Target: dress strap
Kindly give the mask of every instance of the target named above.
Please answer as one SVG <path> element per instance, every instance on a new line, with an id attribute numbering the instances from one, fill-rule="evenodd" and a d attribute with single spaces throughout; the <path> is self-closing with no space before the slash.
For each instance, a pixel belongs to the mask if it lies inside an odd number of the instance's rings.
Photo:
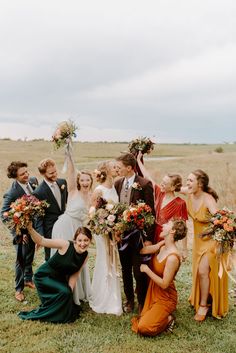
<path id="1" fill-rule="evenodd" d="M 181 262 L 180 254 L 179 256 L 177 253 L 173 252 L 169 254 L 166 256 L 166 260 L 169 256 L 173 255 L 176 256 L 179 260 Z"/>

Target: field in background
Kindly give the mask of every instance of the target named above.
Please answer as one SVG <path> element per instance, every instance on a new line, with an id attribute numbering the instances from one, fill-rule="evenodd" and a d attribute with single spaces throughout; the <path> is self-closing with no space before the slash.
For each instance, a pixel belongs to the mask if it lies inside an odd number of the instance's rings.
<path id="1" fill-rule="evenodd" d="M 234 353 L 236 344 L 235 331 L 236 309 L 234 305 L 235 299 L 230 296 L 230 314 L 223 320 L 216 320 L 210 317 L 201 326 L 193 321 L 193 310 L 189 306 L 187 301 L 191 286 L 191 247 L 188 261 L 182 265 L 176 281 L 179 294 L 179 302 L 177 314 L 177 324 L 173 335 L 164 334 L 154 339 L 141 338 L 135 335 L 130 331 L 130 319 L 133 315 L 122 315 L 122 317 L 116 317 L 112 315 L 98 315 L 94 313 L 85 305 L 81 318 L 73 324 L 59 325 L 45 324 L 37 322 L 21 322 L 15 314 L 20 310 L 27 310 L 34 307 L 38 304 L 37 294 L 27 288 L 25 291 L 28 303 L 24 305 L 14 301 L 14 279 L 13 264 L 15 256 L 8 231 L 0 223 L 0 265 L 1 269 L 0 290 L 0 352 L 9 353 L 103 353 L 178 353 L 182 352 L 207 353 Z M 194 169 L 201 168 L 209 174 L 210 184 L 218 193 L 220 197 L 219 206 L 228 206 L 236 211 L 236 191 L 235 187 L 236 173 L 236 145 L 157 145 L 150 157 L 179 157 L 178 159 L 149 161 L 144 162 L 158 183 L 167 172 L 180 173 L 185 181 L 188 174 Z M 43 141 L 25 142 L 0 140 L 0 169 L 1 181 L 0 188 L 1 204 L 3 192 L 8 188 L 12 181 L 6 178 L 6 167 L 13 160 L 23 160 L 28 162 L 31 175 L 35 175 L 40 179 L 37 169 L 37 164 L 42 158 L 49 157 L 55 159 L 61 171 L 63 163 L 63 150 L 53 151 L 51 144 Z M 127 149 L 128 144 L 112 143 L 74 143 L 74 151 L 76 164 L 79 169 L 85 168 L 93 170 L 100 160 L 114 158 Z M 35 257 L 35 268 L 41 264 L 43 259 L 42 249 Z M 94 247 L 90 253 L 89 264 L 92 272 L 95 255 Z M 214 152 L 219 147 L 223 147 L 223 153 Z"/>

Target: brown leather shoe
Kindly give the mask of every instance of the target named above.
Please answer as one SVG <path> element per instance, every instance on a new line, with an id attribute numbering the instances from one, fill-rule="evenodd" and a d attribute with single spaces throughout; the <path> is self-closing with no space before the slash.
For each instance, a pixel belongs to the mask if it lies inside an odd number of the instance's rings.
<path id="1" fill-rule="evenodd" d="M 124 311 L 125 313 L 129 313 L 133 312 L 134 308 L 134 302 L 132 301 L 127 301 L 124 306 Z"/>
<path id="2" fill-rule="evenodd" d="M 31 281 L 27 282 L 26 283 L 25 281 L 24 286 L 28 287 L 32 289 L 35 289 L 36 288 L 34 283 Z"/>
<path id="3" fill-rule="evenodd" d="M 15 299 L 20 302 L 23 302 L 25 299 L 23 292 L 19 291 L 16 291 L 15 294 Z"/>

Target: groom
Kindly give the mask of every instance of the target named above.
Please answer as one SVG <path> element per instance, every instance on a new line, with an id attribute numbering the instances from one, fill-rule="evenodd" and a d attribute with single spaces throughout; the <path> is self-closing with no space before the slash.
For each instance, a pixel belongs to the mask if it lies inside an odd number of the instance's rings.
<path id="1" fill-rule="evenodd" d="M 45 215 L 40 221 L 39 233 L 45 237 L 51 239 L 53 226 L 57 220 L 59 216 L 63 214 L 65 210 L 67 198 L 67 184 L 65 179 L 59 179 L 57 176 L 57 169 L 55 161 L 49 158 L 42 160 L 39 164 L 38 169 L 40 173 L 44 179 L 34 192 L 34 195 L 40 200 L 45 200 L 49 203 L 49 207 L 45 211 Z M 45 260 L 47 261 L 50 256 L 50 249 L 45 247 Z"/>
<path id="2" fill-rule="evenodd" d="M 154 200 L 152 183 L 146 179 L 135 174 L 136 160 L 132 153 L 125 153 L 116 159 L 120 169 L 119 174 L 122 177 L 115 182 L 115 187 L 119 197 L 119 201 L 122 203 L 131 204 L 135 204 L 141 200 L 151 207 L 154 215 Z M 124 306 L 124 311 L 128 313 L 132 312 L 134 308 L 134 293 L 132 272 L 134 272 L 134 276 L 136 281 L 136 290 L 139 308 L 138 306 L 139 312 L 140 313 L 144 304 L 148 283 L 148 279 L 145 273 L 140 272 L 141 258 L 139 252 L 133 249 L 129 244 L 126 249 L 119 252 L 122 269 L 123 282 L 125 295 L 127 300 Z M 152 243 L 154 234 L 152 226 L 147 232 L 147 236 L 144 240 L 144 244 L 148 245 Z"/>

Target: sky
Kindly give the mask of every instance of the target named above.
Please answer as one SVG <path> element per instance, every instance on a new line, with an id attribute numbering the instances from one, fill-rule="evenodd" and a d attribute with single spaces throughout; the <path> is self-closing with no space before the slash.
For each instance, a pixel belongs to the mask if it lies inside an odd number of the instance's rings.
<path id="1" fill-rule="evenodd" d="M 65 120 L 71 119 L 79 126 L 78 139 L 82 141 L 128 141 L 139 136 L 148 136 L 158 143 L 216 143 L 236 141 L 236 4 L 235 0 L 110 0 L 0 0 L 0 138 L 23 139 L 50 138 L 58 123 Z"/>

